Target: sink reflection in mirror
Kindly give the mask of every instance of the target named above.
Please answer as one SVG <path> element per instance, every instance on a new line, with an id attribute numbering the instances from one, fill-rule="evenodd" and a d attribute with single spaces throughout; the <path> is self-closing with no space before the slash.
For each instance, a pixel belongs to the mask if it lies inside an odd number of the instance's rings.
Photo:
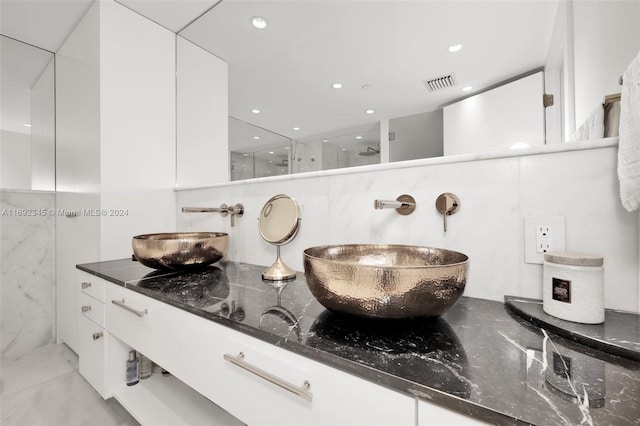
<path id="1" fill-rule="evenodd" d="M 230 292 L 230 288 L 229 281 L 225 273 L 220 267 L 210 266 L 205 269 L 184 274 L 168 274 L 162 271 L 155 271 L 148 274 L 135 285 L 140 288 L 162 293 L 167 298 L 181 302 L 197 308 L 209 307 L 218 304 L 228 297 Z"/>
<path id="2" fill-rule="evenodd" d="M 468 377 L 468 362 L 464 348 L 458 337 L 444 318 L 391 320 L 367 319 L 346 314 L 336 313 L 327 310 L 320 314 L 307 333 L 306 344 L 315 348 L 374 367 L 384 366 L 386 372 L 405 377 L 412 377 L 412 381 L 424 384 L 437 389 L 444 389 L 455 395 L 466 399 L 470 397 L 473 385 Z"/>

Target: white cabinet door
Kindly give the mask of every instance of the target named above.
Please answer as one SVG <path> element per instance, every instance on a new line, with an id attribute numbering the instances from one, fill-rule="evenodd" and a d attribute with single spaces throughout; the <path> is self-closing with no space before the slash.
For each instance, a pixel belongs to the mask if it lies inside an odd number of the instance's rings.
<path id="1" fill-rule="evenodd" d="M 56 300 L 57 332 L 58 340 L 65 342 L 73 351 L 78 352 L 78 321 L 79 297 L 80 291 L 76 264 L 94 261 L 100 257 L 99 239 L 99 218 L 80 215 L 68 217 L 62 214 L 56 216 Z M 75 194 L 60 192 L 56 194 L 56 203 L 58 211 L 66 213 L 99 207 L 99 197 L 94 194 Z"/>
<path id="2" fill-rule="evenodd" d="M 422 426 L 439 425 L 437 426 L 458 425 L 486 425 L 487 423 L 481 421 L 464 415 L 454 411 L 423 401 L 418 401 L 418 414 L 417 425 Z"/>
<path id="3" fill-rule="evenodd" d="M 79 372 L 96 390 L 105 399 L 111 396 L 108 387 L 106 363 L 109 349 L 108 342 L 108 335 L 103 328 L 84 316 L 79 315 L 79 334 L 78 338 L 79 348 Z"/>

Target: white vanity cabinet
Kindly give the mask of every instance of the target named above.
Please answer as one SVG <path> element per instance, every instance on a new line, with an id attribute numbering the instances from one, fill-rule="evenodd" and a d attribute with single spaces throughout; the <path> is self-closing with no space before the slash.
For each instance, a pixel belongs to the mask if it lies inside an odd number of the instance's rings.
<path id="1" fill-rule="evenodd" d="M 82 306 L 92 306 L 81 315 L 80 371 L 104 398 L 114 396 L 141 424 L 166 425 L 178 424 L 251 425 L 381 425 L 480 424 L 473 419 L 397 392 L 209 320 L 88 274 L 80 272 Z M 140 351 L 172 374 L 168 376 L 157 373 L 133 386 L 126 386 L 125 370 L 128 353 L 132 350 Z"/>
<path id="2" fill-rule="evenodd" d="M 153 382 L 147 379 L 128 389 L 124 383 L 124 374 L 127 352 L 133 348 L 143 353 L 168 371 L 182 383 L 221 407 L 245 424 L 310 425 L 314 424 L 385 425 L 415 425 L 415 403 L 414 399 L 259 340 L 198 316 L 110 283 L 106 283 L 105 315 L 106 325 L 111 337 L 111 387 L 114 396 L 138 419 L 152 418 L 139 410 L 152 410 L 153 402 L 139 403 L 134 408 L 130 401 L 137 398 Z M 236 358 L 242 351 L 245 362 L 261 370 L 270 381 L 224 358 Z M 299 396 L 274 383 L 289 382 L 293 388 L 299 388 Z M 154 386 L 166 378 L 153 375 Z M 224 417 L 226 413 L 218 411 L 217 418 Z M 168 390 L 151 392 L 156 396 Z M 230 424 L 227 417 L 222 423 Z M 305 389 L 305 381 L 309 383 L 309 388 Z"/>
<path id="3" fill-rule="evenodd" d="M 80 295 L 79 300 L 81 305 L 77 308 L 79 312 L 78 327 L 79 372 L 96 390 L 104 399 L 110 396 L 108 383 L 106 363 L 109 355 L 109 339 L 105 327 L 105 281 L 82 271 L 78 271 L 78 277 L 77 282 Z"/>

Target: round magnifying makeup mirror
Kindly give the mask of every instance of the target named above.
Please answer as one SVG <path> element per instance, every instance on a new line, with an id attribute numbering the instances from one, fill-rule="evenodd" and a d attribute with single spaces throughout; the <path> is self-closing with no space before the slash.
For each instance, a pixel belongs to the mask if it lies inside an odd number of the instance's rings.
<path id="1" fill-rule="evenodd" d="M 301 219 L 300 210 L 297 202 L 292 198 L 284 194 L 278 194 L 268 200 L 262 209 L 259 218 L 259 232 L 263 239 L 277 247 L 277 258 L 273 265 L 264 271 L 262 275 L 263 279 L 271 281 L 278 281 L 294 279 L 296 275 L 296 271 L 283 263 L 280 257 L 280 246 L 292 241 L 299 229 Z"/>

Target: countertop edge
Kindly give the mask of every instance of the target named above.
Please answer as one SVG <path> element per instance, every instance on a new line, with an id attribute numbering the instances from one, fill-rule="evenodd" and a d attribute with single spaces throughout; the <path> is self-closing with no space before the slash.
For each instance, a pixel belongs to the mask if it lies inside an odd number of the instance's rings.
<path id="1" fill-rule="evenodd" d="M 619 356 L 630 359 L 634 361 L 640 361 L 640 353 L 624 347 L 579 333 L 574 331 L 565 329 L 559 326 L 546 321 L 542 318 L 535 317 L 516 306 L 513 302 L 538 303 L 542 304 L 541 300 L 522 297 L 504 295 L 504 301 L 505 307 L 514 314 L 537 327 L 542 328 L 559 336 L 591 348 L 599 350 L 610 354 Z M 559 318 L 554 320 L 561 321 Z"/>

